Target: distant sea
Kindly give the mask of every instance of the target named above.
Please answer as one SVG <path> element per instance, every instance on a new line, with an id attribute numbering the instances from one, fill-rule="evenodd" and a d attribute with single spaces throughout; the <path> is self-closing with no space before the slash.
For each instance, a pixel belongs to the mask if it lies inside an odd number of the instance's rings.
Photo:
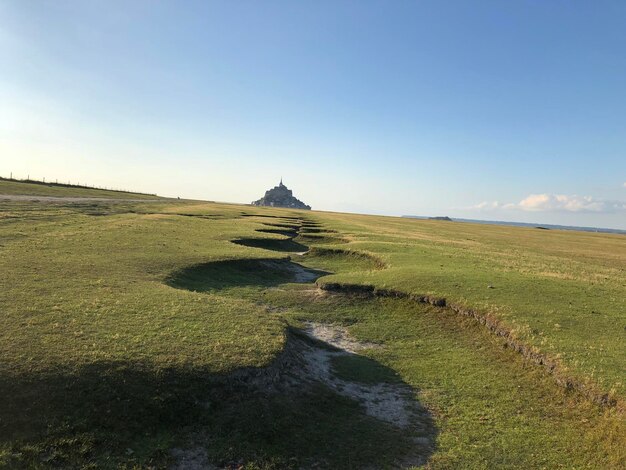
<path id="1" fill-rule="evenodd" d="M 550 229 L 564 230 L 581 231 L 589 232 L 610 233 L 621 234 L 626 235 L 626 230 L 594 227 L 567 226 L 563 225 L 545 224 L 501 221 L 495 221 L 455 218 L 450 218 L 451 221 L 484 224 L 486 224 L 513 226 Z M 436 219 L 436 217 L 419 216 L 409 215 L 404 215 L 405 218 L 424 219 Z"/>

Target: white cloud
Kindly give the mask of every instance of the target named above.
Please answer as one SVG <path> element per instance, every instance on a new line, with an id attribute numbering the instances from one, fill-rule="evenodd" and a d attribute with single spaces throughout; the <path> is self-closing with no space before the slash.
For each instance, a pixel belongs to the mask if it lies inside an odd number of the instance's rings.
<path id="1" fill-rule="evenodd" d="M 624 188 L 626 188 L 626 182 L 624 182 L 623 185 Z"/>
<path id="2" fill-rule="evenodd" d="M 488 210 L 497 209 L 503 206 L 497 201 L 484 201 L 480 203 L 470 207 L 470 209 L 484 210 Z"/>
<path id="3" fill-rule="evenodd" d="M 626 211 L 626 202 L 597 199 L 590 196 L 564 195 L 552 194 L 545 193 L 543 194 L 532 194 L 523 199 L 518 203 L 511 203 L 503 204 L 496 201 L 493 202 L 485 201 L 471 207 L 471 209 L 485 210 L 506 209 L 513 209 L 531 212 L 568 212 L 609 213 Z"/>

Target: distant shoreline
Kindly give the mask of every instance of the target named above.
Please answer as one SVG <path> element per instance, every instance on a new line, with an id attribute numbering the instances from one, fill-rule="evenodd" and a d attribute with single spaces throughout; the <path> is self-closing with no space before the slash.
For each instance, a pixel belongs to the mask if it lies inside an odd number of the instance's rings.
<path id="1" fill-rule="evenodd" d="M 499 221 L 482 220 L 472 219 L 456 218 L 450 217 L 451 221 L 458 222 L 474 223 L 490 225 L 500 225 L 533 228 L 578 231 L 604 233 L 612 233 L 626 235 L 626 230 L 595 227 L 591 227 L 571 226 L 551 224 Z M 409 218 L 425 220 L 433 220 L 433 217 L 425 216 L 407 215 L 403 215 L 402 218 Z"/>

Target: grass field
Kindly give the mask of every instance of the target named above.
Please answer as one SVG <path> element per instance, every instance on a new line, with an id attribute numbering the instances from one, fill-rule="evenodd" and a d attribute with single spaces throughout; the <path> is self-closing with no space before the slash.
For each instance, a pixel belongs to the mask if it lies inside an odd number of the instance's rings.
<path id="1" fill-rule="evenodd" d="M 614 396 L 623 398 L 626 391 L 625 373 L 626 341 L 626 237 L 619 235 L 535 229 L 432 221 L 408 221 L 400 219 L 326 214 L 324 218 L 328 226 L 338 229 L 351 240 L 350 249 L 371 253 L 381 258 L 388 266 L 383 270 L 342 274 L 326 278 L 322 281 L 365 284 L 419 294 L 431 294 L 445 298 L 451 303 L 474 308 L 503 320 L 522 341 L 556 358 L 564 369 L 583 380 L 587 378 Z"/>
<path id="2" fill-rule="evenodd" d="M 0 310 L 3 322 L 0 337 L 0 465 L 6 468 L 161 468 L 192 461 L 231 468 L 386 468 L 420 463 L 432 468 L 622 468 L 626 467 L 624 403 L 626 396 L 626 237 L 617 235 L 518 228 L 165 200 L 160 202 L 38 203 L 0 200 Z M 257 385 L 280 375 L 301 331 L 310 321 L 344 327 L 357 341 L 378 346 L 332 360 L 333 374 L 348 383 L 410 387 L 413 401 L 427 412 L 426 425 L 402 428 L 370 416 L 361 403 L 320 384 L 304 384 L 295 391 Z M 410 300 L 321 290 L 312 282 L 296 282 L 298 271 L 289 258 L 315 271 L 318 285 L 364 286 L 438 298 L 498 321 L 515 339 L 558 364 L 553 373 L 516 352 L 477 321 L 452 310 Z M 580 390 L 561 386 L 563 376 L 580 385 Z M 592 397 L 609 396 L 608 405 L 595 404 Z"/>
<path id="3" fill-rule="evenodd" d="M 58 183 L 47 183 L 40 181 L 30 181 L 26 182 L 22 181 L 0 178 L 0 195 L 20 195 L 31 196 L 54 197 L 73 197 L 96 198 L 129 199 L 159 199 L 156 195 L 124 191 L 98 189 L 75 185 Z"/>

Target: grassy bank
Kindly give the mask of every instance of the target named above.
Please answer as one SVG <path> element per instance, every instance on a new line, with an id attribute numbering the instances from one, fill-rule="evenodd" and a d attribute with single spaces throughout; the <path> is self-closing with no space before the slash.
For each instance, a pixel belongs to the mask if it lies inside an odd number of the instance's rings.
<path id="1" fill-rule="evenodd" d="M 130 199 L 156 199 L 160 198 L 154 194 L 148 194 L 128 191 L 101 189 L 85 186 L 50 182 L 23 180 L 25 181 L 0 178 L 0 195 L 42 196 L 47 197 L 74 197 L 97 198 Z"/>

